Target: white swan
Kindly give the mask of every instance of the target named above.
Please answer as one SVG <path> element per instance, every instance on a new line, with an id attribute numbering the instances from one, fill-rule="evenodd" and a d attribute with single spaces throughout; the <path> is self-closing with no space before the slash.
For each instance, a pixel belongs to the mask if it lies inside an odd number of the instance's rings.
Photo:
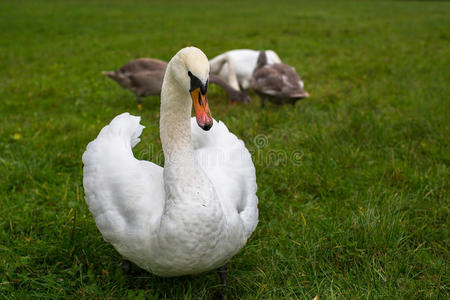
<path id="1" fill-rule="evenodd" d="M 211 73 L 220 76 L 229 83 L 233 88 L 238 90 L 241 89 L 245 90 L 251 87 L 250 83 L 254 69 L 256 68 L 259 54 L 259 51 L 247 49 L 234 49 L 226 52 L 215 57 L 210 60 L 211 69 Z M 281 63 L 281 60 L 275 52 L 271 50 L 266 50 L 267 60 L 267 64 Z"/>
<path id="2" fill-rule="evenodd" d="M 164 168 L 148 161 L 138 160 L 133 156 L 132 148 L 140 141 L 139 137 L 144 127 L 139 124 L 140 118 L 124 113 L 114 118 L 87 147 L 83 155 L 85 199 L 105 240 L 111 243 L 120 254 L 140 267 L 160 276 L 175 276 L 200 273 L 220 267 L 242 248 L 257 225 L 258 219 L 255 170 L 250 155 L 243 142 L 230 133 L 224 123 L 216 121 L 213 127 L 206 96 L 209 70 L 208 60 L 202 51 L 193 47 L 181 49 L 170 61 L 164 79 L 161 96 L 160 133 L 165 159 Z M 196 118 L 190 118 L 193 102 Z"/>

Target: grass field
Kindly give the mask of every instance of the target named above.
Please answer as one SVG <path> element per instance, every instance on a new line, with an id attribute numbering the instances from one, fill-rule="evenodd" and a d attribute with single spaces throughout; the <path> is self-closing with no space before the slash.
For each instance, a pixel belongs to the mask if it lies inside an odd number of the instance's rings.
<path id="1" fill-rule="evenodd" d="M 135 149 L 136 157 L 153 160 L 159 158 L 159 97 L 145 98 L 143 111 L 137 110 L 134 96 L 100 74 L 102 70 L 115 69 L 134 57 L 152 57 L 167 60 L 183 46 L 196 45 L 210 57 L 233 48 L 273 49 L 299 72 L 311 97 L 292 106 L 272 106 L 261 110 L 258 97 L 252 93 L 252 105 L 229 105 L 225 94 L 217 89 L 210 89 L 209 99 L 213 117 L 224 121 L 252 152 L 257 171 L 260 223 L 246 247 L 230 261 L 227 299 L 311 299 L 317 295 L 322 299 L 447 299 L 449 295 L 449 189 L 450 8 L 450 2 L 306 1 L 207 1 L 63 1 L 0 1 L 0 296 L 5 299 L 130 298 L 211 298 L 218 289 L 219 278 L 215 272 L 194 276 L 166 279 L 143 273 L 137 276 L 124 275 L 119 265 L 120 255 L 103 240 L 84 201 L 81 156 L 86 146 L 114 116 L 125 111 L 140 115 L 145 126 L 142 141 Z"/>

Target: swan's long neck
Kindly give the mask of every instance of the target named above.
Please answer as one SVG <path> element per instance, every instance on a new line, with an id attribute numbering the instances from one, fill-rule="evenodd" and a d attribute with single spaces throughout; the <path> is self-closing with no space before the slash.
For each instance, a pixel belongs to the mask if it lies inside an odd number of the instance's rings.
<path id="1" fill-rule="evenodd" d="M 201 254 L 208 251 L 208 248 L 197 247 L 200 240 L 209 239 L 215 246 L 225 233 L 221 232 L 225 225 L 225 216 L 216 192 L 210 180 L 195 159 L 191 136 L 191 118 L 192 101 L 187 89 L 179 84 L 174 75 L 177 69 L 172 62 L 177 59 L 172 59 L 167 68 L 161 92 L 160 135 L 165 158 L 164 175 L 165 203 L 158 236 L 160 246 L 174 252 Z M 181 243 L 177 241 L 195 241 L 192 243 Z"/>
<path id="2" fill-rule="evenodd" d="M 191 136 L 191 127 L 190 123 L 192 104 L 188 91 L 185 91 L 172 76 L 173 72 L 170 63 L 165 75 L 161 93 L 160 128 L 160 135 L 165 158 L 165 166 L 169 166 L 174 163 L 182 160 L 185 162 L 189 160 L 193 161 L 194 157 Z"/>
<path id="3" fill-rule="evenodd" d="M 210 61 L 211 71 L 211 73 L 215 74 L 219 74 L 222 73 L 223 69 L 227 67 L 227 70 L 226 75 L 228 84 L 234 89 L 236 90 L 240 90 L 239 84 L 236 73 L 233 61 L 232 60 L 228 55 L 224 54 L 221 55 L 215 58 Z"/>

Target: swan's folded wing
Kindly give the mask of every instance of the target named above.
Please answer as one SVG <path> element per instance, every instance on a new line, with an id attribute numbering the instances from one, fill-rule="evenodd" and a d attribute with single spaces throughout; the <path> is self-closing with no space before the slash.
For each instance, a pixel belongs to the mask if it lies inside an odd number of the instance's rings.
<path id="1" fill-rule="evenodd" d="M 139 124 L 140 118 L 125 113 L 116 117 L 109 125 L 103 128 L 97 138 L 88 145 L 83 157 L 84 168 L 83 181 L 85 192 L 85 198 L 90 210 L 94 216 L 96 223 L 104 238 L 118 248 L 128 247 L 124 244 L 140 243 L 139 237 L 148 237 L 158 226 L 164 203 L 163 171 L 161 167 L 149 162 L 135 159 L 132 152 L 132 147 L 138 143 L 143 127 Z"/>
<path id="2" fill-rule="evenodd" d="M 151 71 L 142 71 L 133 73 L 129 75 L 129 77 L 131 84 L 139 96 L 145 97 L 151 95 L 160 95 L 161 91 L 162 84 L 165 72 L 165 70 L 155 70 Z"/>
<path id="3" fill-rule="evenodd" d="M 282 90 L 283 85 L 284 87 L 284 82 L 283 78 L 279 72 L 275 69 L 270 66 L 265 66 L 255 71 L 252 80 L 254 80 L 256 84 L 257 91 L 263 93 L 267 95 L 278 95 Z"/>
<path id="4" fill-rule="evenodd" d="M 191 122 L 192 138 L 197 160 L 204 171 L 212 182 L 218 194 L 224 208 L 230 216 L 237 213 L 244 225 L 247 238 L 249 237 L 256 227 L 258 220 L 258 212 L 257 207 L 258 199 L 256 195 L 257 188 L 255 170 L 250 153 L 246 148 L 243 142 L 230 132 L 223 122 L 214 121 L 213 127 L 208 131 L 203 131 L 196 123 L 195 118 L 191 118 Z"/>

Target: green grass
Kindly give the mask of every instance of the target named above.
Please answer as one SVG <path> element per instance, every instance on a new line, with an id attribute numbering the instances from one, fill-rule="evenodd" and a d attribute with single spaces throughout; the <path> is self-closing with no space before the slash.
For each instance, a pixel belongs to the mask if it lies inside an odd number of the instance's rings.
<path id="1" fill-rule="evenodd" d="M 416 299 L 449 297 L 449 189 L 450 7 L 449 2 L 307 1 L 255 1 L 220 2 L 179 1 L 169 4 L 164 1 L 0 1 L 0 294 L 4 299 L 41 298 L 211 298 L 218 289 L 218 278 L 215 271 L 200 275 L 166 279 L 144 273 L 137 277 L 123 275 L 119 266 L 120 255 L 101 238 L 83 197 L 81 156 L 86 146 L 114 116 L 125 111 L 141 115 L 146 128 L 134 154 L 139 158 L 156 159 L 161 148 L 158 129 L 159 97 L 145 98 L 143 111 L 137 111 L 134 96 L 100 74 L 102 70 L 115 69 L 134 57 L 152 57 L 167 60 L 184 45 L 197 45 L 210 57 L 233 48 L 275 49 L 284 61 L 296 67 L 312 97 L 293 106 L 271 106 L 261 110 L 256 94 L 252 105 L 230 106 L 224 93 L 214 88 L 208 94 L 213 117 L 224 121 L 252 152 L 257 171 L 260 223 L 246 247 L 230 261 L 227 297 L 231 299 L 311 299 L 317 294 L 322 299 Z"/>

